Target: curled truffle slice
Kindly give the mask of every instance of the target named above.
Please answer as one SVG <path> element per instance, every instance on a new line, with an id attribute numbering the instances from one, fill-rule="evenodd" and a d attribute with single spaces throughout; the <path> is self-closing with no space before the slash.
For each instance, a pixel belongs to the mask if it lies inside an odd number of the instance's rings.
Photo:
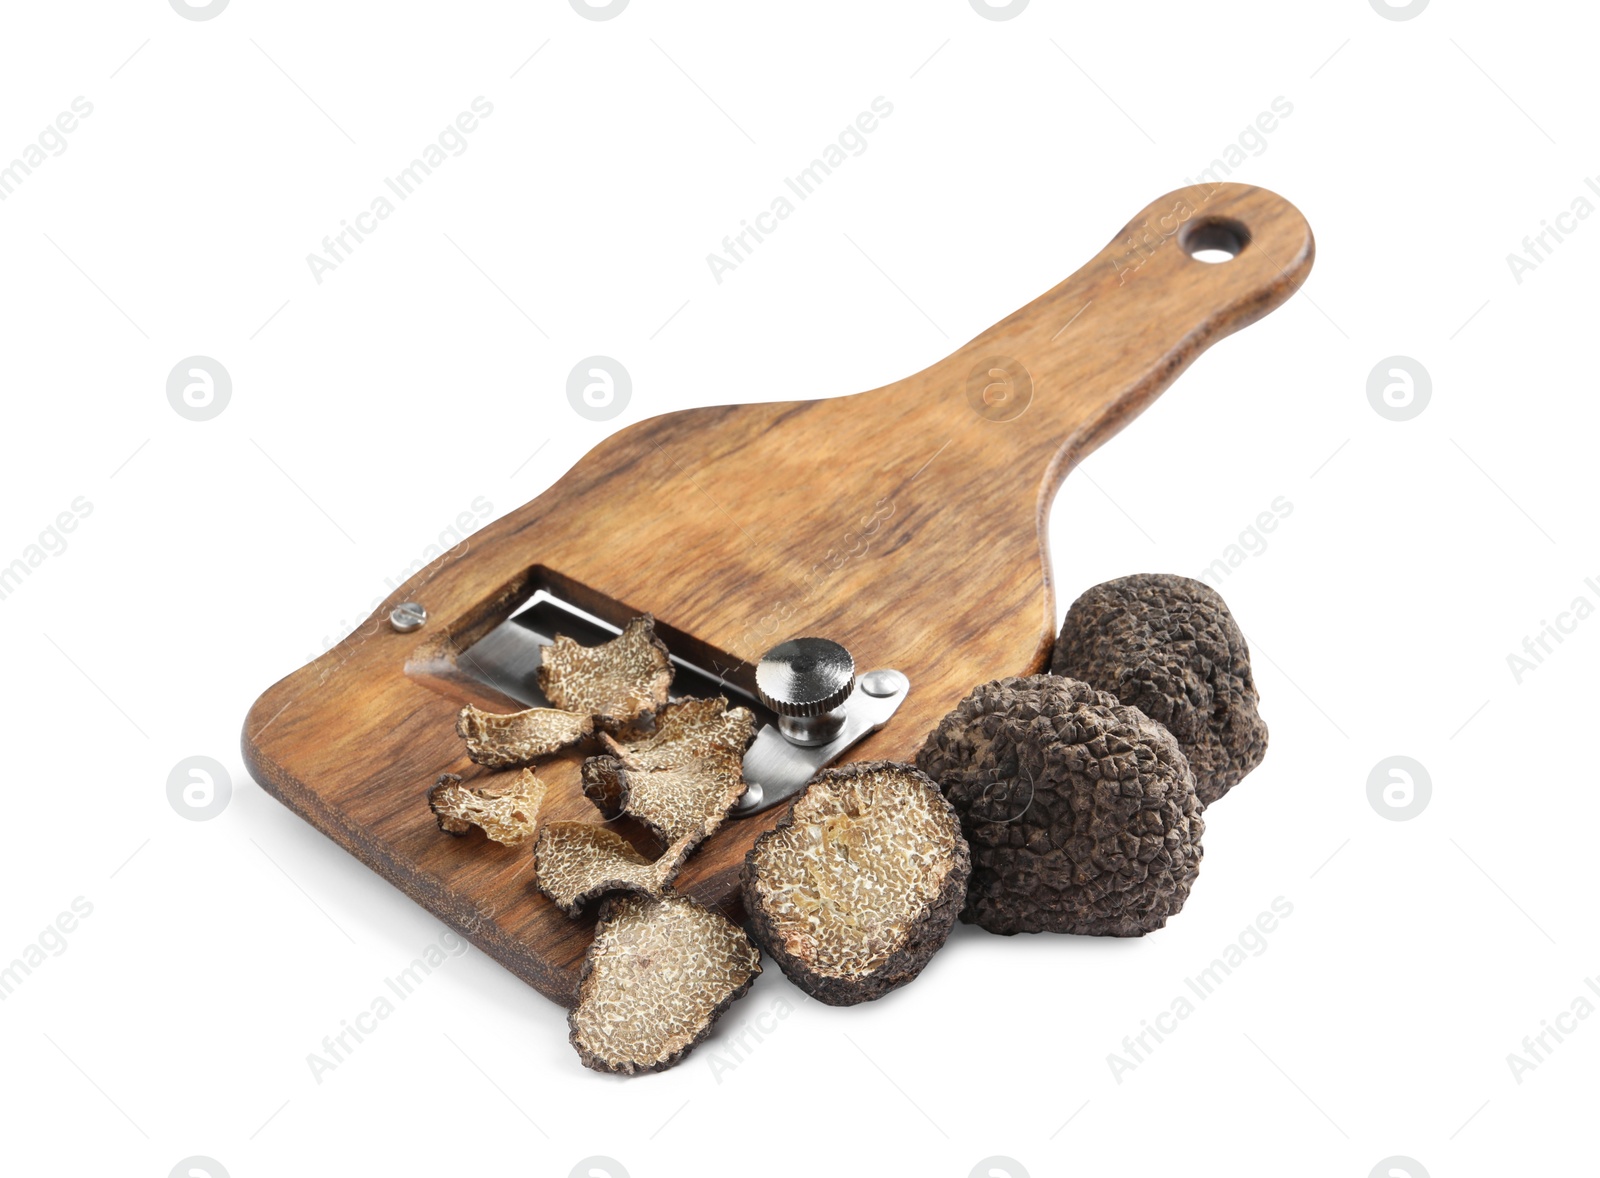
<path id="1" fill-rule="evenodd" d="M 797 986 L 830 1005 L 849 1005 L 876 998 L 914 979 L 947 937 L 964 904 L 971 859 L 956 814 L 932 780 L 911 766 L 888 762 L 863 762 L 820 773 L 794 801 L 781 823 L 758 839 L 744 862 L 743 897 L 757 941 Z"/>
<path id="2" fill-rule="evenodd" d="M 611 754 L 626 761 L 631 768 L 645 770 L 672 768 L 705 755 L 714 749 L 731 748 L 742 754 L 754 741 L 757 725 L 754 714 L 745 707 L 729 707 L 725 697 L 692 698 L 668 705 L 658 716 L 656 730 L 652 735 L 628 742 L 621 742 L 602 732 L 601 741 Z"/>
<path id="3" fill-rule="evenodd" d="M 587 903 L 604 893 L 619 891 L 658 894 L 675 873 L 677 865 L 646 859 L 621 834 L 590 823 L 554 821 L 545 824 L 534 849 L 536 886 L 566 914 L 577 918 Z"/>
<path id="4" fill-rule="evenodd" d="M 602 733 L 602 741 L 612 753 L 587 759 L 582 768 L 583 790 L 608 820 L 625 813 L 644 821 L 668 846 L 666 858 L 679 865 L 696 846 L 719 827 L 744 790 L 743 754 L 755 737 L 756 717 L 745 707 L 728 708 L 725 698 L 687 700 L 667 706 L 660 715 L 654 735 L 624 744 Z"/>
<path id="5" fill-rule="evenodd" d="M 549 708 L 534 708 L 507 714 L 488 712 L 469 704 L 461 709 L 457 721 L 457 732 L 464 740 L 468 756 L 476 763 L 492 768 L 521 767 L 589 737 L 594 729 L 590 716 Z"/>
<path id="6" fill-rule="evenodd" d="M 492 840 L 508 846 L 519 846 L 536 832 L 547 786 L 530 770 L 524 769 L 518 772 L 494 775 L 474 785 L 466 785 L 458 774 L 442 774 L 429 793 L 429 804 L 441 831 L 460 836 L 477 826 Z"/>
<path id="7" fill-rule="evenodd" d="M 1191 771 L 1173 735 L 1135 708 L 1076 680 L 1053 675 L 1001 679 L 977 687 L 933 730 L 917 757 L 917 766 L 937 781 L 958 814 L 971 849 L 972 869 L 962 920 L 1001 934 L 1043 931 L 1136 937 L 1163 926 L 1184 904 L 1200 866 L 1204 825 Z"/>
<path id="8" fill-rule="evenodd" d="M 742 750 L 718 746 L 696 758 L 668 768 L 636 768 L 624 757 L 603 756 L 588 758 L 582 766 L 583 791 L 609 820 L 625 813 L 647 824 L 669 847 L 663 857 L 676 868 L 700 842 L 718 829 L 745 789 L 742 766 Z"/>
<path id="9" fill-rule="evenodd" d="M 1259 700 L 1245 639 L 1222 597 L 1205 583 L 1176 575 L 1138 574 L 1102 583 L 1082 594 L 1069 609 L 1054 650 L 1052 670 L 1108 692 L 1166 727 L 1182 746 L 1194 774 L 1201 803 L 1216 802 L 1263 760 L 1268 730 L 1258 711 Z"/>
<path id="10" fill-rule="evenodd" d="M 664 1070 L 681 1061 L 710 1031 L 717 1018 L 746 991 L 761 969 L 759 951 L 740 927 L 681 894 L 669 892 L 658 897 L 627 895 L 607 899 L 580 975 L 577 1003 L 569 1014 L 570 1039 L 585 1066 L 599 1071 L 630 1074 Z"/>
<path id="11" fill-rule="evenodd" d="M 540 689 L 557 709 L 592 716 L 599 729 L 616 733 L 649 726 L 655 712 L 666 705 L 673 674 L 666 646 L 655 636 L 652 616 L 644 615 L 630 621 L 618 637 L 594 647 L 583 647 L 568 636 L 559 635 L 544 649 L 537 675 Z"/>

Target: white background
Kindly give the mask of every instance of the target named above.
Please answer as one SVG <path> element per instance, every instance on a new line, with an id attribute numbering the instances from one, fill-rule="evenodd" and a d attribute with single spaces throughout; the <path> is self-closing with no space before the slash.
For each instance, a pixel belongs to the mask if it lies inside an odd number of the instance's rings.
<path id="1" fill-rule="evenodd" d="M 1 604 L 9 807 L 0 962 L 22 955 L 78 896 L 93 910 L 0 1004 L 6 1172 L 162 1175 L 197 1154 L 238 1175 L 473 1171 L 565 1175 L 586 1156 L 637 1177 L 733 1172 L 964 1175 L 989 1156 L 995 1173 L 1365 1174 L 1395 1154 L 1411 1176 L 1573 1171 L 1592 1106 L 1600 1020 L 1589 1018 L 1519 1081 L 1506 1061 L 1600 974 L 1593 905 L 1593 675 L 1600 621 L 1586 620 L 1518 683 L 1506 659 L 1600 576 L 1591 518 L 1595 221 L 1580 226 L 1519 284 L 1506 261 L 1596 173 L 1592 11 L 1438 1 L 1411 21 L 1382 19 L 1368 3 L 1033 4 L 1012 20 L 983 20 L 966 1 L 790 6 L 633 4 L 613 21 L 584 20 L 564 1 L 442 6 L 235 1 L 214 20 L 184 20 L 164 1 L 8 6 L 0 49 L 0 161 L 19 153 L 80 95 L 94 110 L 0 206 L 6 455 L 0 470 L 0 564 L 10 563 L 79 496 L 93 509 Z M 864 1008 L 823 1009 L 770 968 L 712 1041 L 671 1073 L 627 1081 L 585 1071 L 566 1042 L 565 1014 L 474 949 L 452 959 L 321 1084 L 305 1059 L 444 930 L 438 922 L 259 790 L 242 770 L 236 734 L 254 696 L 357 625 L 395 577 L 480 496 L 497 517 L 536 495 L 612 428 L 682 406 L 853 393 L 919 370 L 1078 268 L 1136 211 L 1208 165 L 1281 95 L 1294 110 L 1233 175 L 1294 200 L 1316 229 L 1319 259 L 1305 289 L 1278 312 L 1208 352 L 1159 402 L 1066 480 L 1052 519 L 1061 611 L 1088 584 L 1132 571 L 1200 572 L 1281 495 L 1293 510 L 1221 586 L 1252 642 L 1272 747 L 1262 768 L 1208 814 L 1204 869 L 1184 912 L 1145 939 L 999 938 L 962 926 L 916 984 Z M 895 110 L 820 191 L 719 285 L 705 259 L 880 94 Z M 479 95 L 494 111 L 424 186 L 319 285 L 305 259 Z M 1280 895 L 1294 911 L 1194 1014 L 1119 1082 L 1106 1061 Z M 595 424 L 567 406 L 567 371 L 595 352 L 625 363 L 635 387 L 624 417 Z M 167 404 L 168 371 L 196 353 L 220 360 L 234 381 L 225 412 L 195 423 Z M 1395 353 L 1426 366 L 1434 394 L 1414 420 L 1388 421 L 1367 402 L 1368 372 Z M 167 802 L 168 772 L 195 754 L 228 767 L 232 801 L 213 821 L 188 821 Z M 1425 765 L 1433 797 L 1412 821 L 1390 821 L 1368 803 L 1368 772 L 1391 754 Z M 787 1002 L 796 1009 L 729 1071 L 711 1068 L 744 1023 Z"/>

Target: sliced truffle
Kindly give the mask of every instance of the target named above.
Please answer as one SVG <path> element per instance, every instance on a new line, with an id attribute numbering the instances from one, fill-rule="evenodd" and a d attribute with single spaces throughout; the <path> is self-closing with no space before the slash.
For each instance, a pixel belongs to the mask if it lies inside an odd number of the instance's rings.
<path id="1" fill-rule="evenodd" d="M 755 716 L 745 707 L 729 708 L 725 697 L 691 698 L 669 705 L 658 715 L 655 733 L 641 739 L 622 742 L 603 732 L 600 740 L 613 755 L 626 760 L 632 768 L 643 770 L 672 768 L 719 748 L 732 748 L 742 754 L 754 740 L 757 726 Z"/>
<path id="2" fill-rule="evenodd" d="M 588 902 L 608 892 L 620 891 L 658 894 L 675 873 L 676 865 L 646 859 L 625 838 L 611 830 L 590 823 L 555 821 L 544 824 L 534 851 L 536 887 L 569 916 L 578 917 Z"/>
<path id="3" fill-rule="evenodd" d="M 956 810 L 971 848 L 972 870 L 962 920 L 1001 934 L 1044 931 L 1134 937 L 1159 928 L 1183 905 L 1198 872 L 1204 826 L 1190 768 L 1173 735 L 1139 710 L 1076 680 L 1053 675 L 1000 679 L 978 687 L 938 724 L 918 754 L 917 766 L 937 781 Z"/>
<path id="4" fill-rule="evenodd" d="M 591 736 L 594 722 L 589 716 L 551 708 L 534 708 L 506 714 L 488 712 L 469 704 L 458 713 L 457 732 L 464 740 L 468 755 L 474 762 L 493 769 L 524 766 Z"/>
<path id="5" fill-rule="evenodd" d="M 755 718 L 746 708 L 727 709 L 725 699 L 688 701 L 667 709 L 655 736 L 626 744 L 605 740 L 612 754 L 589 758 L 582 767 L 583 790 L 608 820 L 625 813 L 648 825 L 667 845 L 666 856 L 676 868 L 697 845 L 717 829 L 744 791 L 743 754 L 754 736 Z"/>
<path id="6" fill-rule="evenodd" d="M 654 635 L 653 618 L 647 614 L 630 621 L 617 638 L 594 647 L 585 647 L 561 634 L 544 650 L 537 674 L 540 689 L 556 708 L 593 717 L 600 730 L 615 732 L 648 729 L 656 711 L 666 705 L 673 674 L 666 646 Z"/>
<path id="7" fill-rule="evenodd" d="M 455 835 L 464 835 L 475 826 L 482 828 L 489 839 L 510 846 L 520 846 L 536 832 L 547 786 L 530 770 L 492 775 L 470 786 L 457 774 L 443 773 L 429 793 L 429 805 L 436 817 L 440 830 Z"/>
<path id="8" fill-rule="evenodd" d="M 610 897 L 603 905 L 594 938 L 581 971 L 577 1003 L 569 1014 L 570 1039 L 585 1066 L 600 1071 L 629 1074 L 664 1070 L 681 1061 L 710 1031 L 717 1018 L 746 991 L 760 970 L 760 952 L 738 925 L 686 897 L 670 892 L 658 897 L 629 895 Z"/>
<path id="9" fill-rule="evenodd" d="M 1052 671 L 1084 681 L 1145 713 L 1173 733 L 1189 760 L 1201 802 L 1207 806 L 1225 794 L 1264 759 L 1268 733 L 1258 711 L 1259 698 L 1244 637 L 1222 597 L 1207 584 L 1181 576 L 1140 574 L 1109 581 L 1091 588 L 1074 602 L 1066 617 L 1053 654 Z"/>
<path id="10" fill-rule="evenodd" d="M 819 774 L 793 802 L 781 823 L 758 839 L 744 862 L 743 897 L 757 941 L 797 986 L 826 1004 L 848 1005 L 876 998 L 914 979 L 945 940 L 963 906 L 970 865 L 968 848 L 953 808 L 930 779 L 911 766 L 887 762 L 862 762 Z"/>

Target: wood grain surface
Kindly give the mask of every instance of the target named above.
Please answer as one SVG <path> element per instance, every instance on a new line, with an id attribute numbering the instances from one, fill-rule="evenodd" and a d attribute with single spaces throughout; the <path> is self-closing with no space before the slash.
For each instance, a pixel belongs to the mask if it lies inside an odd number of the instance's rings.
<path id="1" fill-rule="evenodd" d="M 637 423 L 606 439 L 541 496 L 486 527 L 407 582 L 355 634 L 262 694 L 244 722 L 243 755 L 265 789 L 554 1001 L 569 1005 L 593 922 L 568 919 L 531 887 L 532 851 L 438 832 L 425 794 L 441 771 L 478 777 L 453 729 L 462 702 L 512 711 L 515 705 L 459 673 L 459 654 L 542 587 L 615 624 L 649 611 L 673 652 L 753 689 L 753 662 L 777 640 L 814 633 L 845 643 L 862 669 L 893 665 L 909 675 L 913 689 L 891 725 L 852 750 L 851 759 L 911 760 L 931 726 L 979 681 L 1044 669 L 1058 619 L 1045 531 L 1050 501 L 1067 471 L 1153 400 L 1212 342 L 1274 310 L 1304 281 L 1315 255 L 1311 229 L 1295 207 L 1264 189 L 1228 184 L 1179 190 L 1151 203 L 1075 274 L 931 367 L 883 388 L 833 399 L 684 410 Z M 685 866 L 677 887 L 739 919 L 738 874 L 749 845 L 784 813 L 730 821 Z M 580 791 L 577 754 L 541 765 L 551 818 L 600 821 Z M 421 601 L 430 619 L 416 634 L 393 633 L 385 618 L 395 603 Z M 1243 246 L 1231 262 L 1207 265 L 1189 250 L 1227 240 Z M 612 823 L 651 852 L 648 836 L 624 823 Z"/>

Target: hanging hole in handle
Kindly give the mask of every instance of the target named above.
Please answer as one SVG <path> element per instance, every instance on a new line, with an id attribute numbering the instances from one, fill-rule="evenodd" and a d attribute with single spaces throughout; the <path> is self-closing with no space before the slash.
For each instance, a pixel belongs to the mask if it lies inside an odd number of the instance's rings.
<path id="1" fill-rule="evenodd" d="M 1210 264 L 1226 263 L 1234 259 L 1250 242 L 1250 231 L 1240 222 L 1227 218 L 1209 217 L 1186 224 L 1180 238 L 1180 243 L 1187 254 L 1198 261 Z"/>

